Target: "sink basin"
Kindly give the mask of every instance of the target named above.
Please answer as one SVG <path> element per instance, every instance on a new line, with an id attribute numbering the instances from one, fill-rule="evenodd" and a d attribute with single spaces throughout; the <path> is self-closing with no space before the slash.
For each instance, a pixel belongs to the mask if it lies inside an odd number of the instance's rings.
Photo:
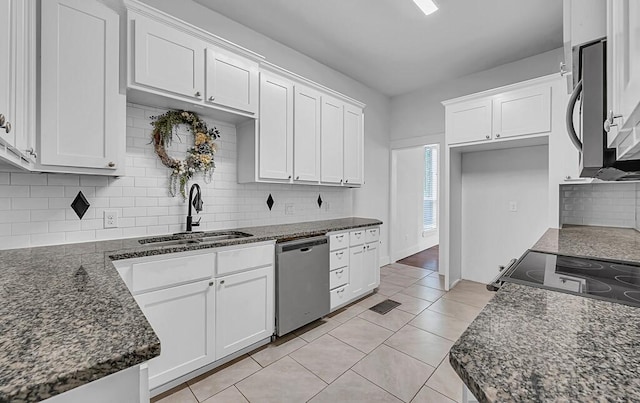
<path id="1" fill-rule="evenodd" d="M 195 232 L 189 233 L 185 232 L 175 234 L 169 238 L 165 237 L 155 238 L 150 238 L 139 240 L 139 243 L 144 244 L 149 244 L 153 246 L 180 246 L 196 244 L 207 244 L 227 240 L 250 237 L 253 235 L 247 233 L 236 231 L 216 231 L 214 232 Z"/>

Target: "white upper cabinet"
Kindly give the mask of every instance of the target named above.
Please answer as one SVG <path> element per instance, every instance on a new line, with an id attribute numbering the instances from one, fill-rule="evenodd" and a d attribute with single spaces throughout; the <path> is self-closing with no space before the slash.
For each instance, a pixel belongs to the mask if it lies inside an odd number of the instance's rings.
<path id="1" fill-rule="evenodd" d="M 0 116 L 0 160 L 21 168 L 31 169 L 33 165 L 35 131 L 36 69 L 36 36 L 36 4 L 34 0 L 2 0 L 0 4 L 0 52 L 3 56 L 0 60 Z"/>
<path id="2" fill-rule="evenodd" d="M 130 100 L 164 108 L 188 109 L 192 106 L 202 106 L 198 113 L 233 123 L 257 117 L 258 109 L 259 62 L 265 59 L 259 55 L 150 7 L 140 2 L 124 0 L 127 7 L 129 71 L 128 86 Z"/>
<path id="3" fill-rule="evenodd" d="M 88 168 L 99 168 L 92 173 L 114 174 L 117 169 L 124 164 L 126 98 L 120 93 L 119 72 L 119 15 L 98 0 L 52 0 L 42 2 L 41 44 L 40 163 L 47 170 L 50 166 Z"/>
<path id="4" fill-rule="evenodd" d="M 204 68 L 205 44 L 200 39 L 156 21 L 144 18 L 137 18 L 134 23 L 133 41 L 135 50 L 133 60 L 132 79 L 134 83 L 159 90 L 168 92 L 191 99 L 202 100 L 204 96 Z"/>
<path id="5" fill-rule="evenodd" d="M 332 97 L 324 96 L 322 98 L 321 123 L 321 181 L 327 183 L 339 184 L 343 183 L 344 129 L 344 104 L 340 101 Z"/>
<path id="6" fill-rule="evenodd" d="M 362 109 L 349 105 L 345 105 L 344 112 L 344 160 L 343 169 L 344 181 L 345 185 L 361 185 L 363 182 L 363 160 L 364 156 L 363 119 Z"/>
<path id="7" fill-rule="evenodd" d="M 528 88 L 520 90 L 510 91 L 496 96 L 493 100 L 493 138 L 502 138 L 546 132 L 551 130 L 551 88 L 548 86 L 537 88 Z"/>
<path id="8" fill-rule="evenodd" d="M 549 83 L 534 85 L 519 84 L 478 94 L 444 102 L 446 121 L 446 143 L 453 145 L 472 143 L 480 143 L 519 136 L 532 135 L 551 132 L 551 88 Z"/>
<path id="9" fill-rule="evenodd" d="M 609 113 L 612 119 L 608 137 L 609 144 L 617 146 L 618 158 L 624 159 L 638 158 L 640 154 L 640 2 L 633 0 L 609 0 L 607 7 L 607 30 L 608 42 L 607 46 L 608 96 L 608 105 Z"/>
<path id="10" fill-rule="evenodd" d="M 287 80 L 270 74 L 260 73 L 260 112 L 258 141 L 259 155 L 259 178 L 264 179 L 287 180 L 292 179 L 293 163 L 293 84 Z"/>
<path id="11" fill-rule="evenodd" d="M 258 63 L 216 48 L 206 47 L 206 102 L 211 104 L 224 106 L 252 114 L 256 114 L 258 109 Z"/>
<path id="12" fill-rule="evenodd" d="M 492 105 L 490 99 L 481 99 L 472 101 L 455 104 L 446 107 L 446 139 L 448 144 L 453 144 L 476 141 L 487 140 L 492 139 Z"/>
<path id="13" fill-rule="evenodd" d="M 320 181 L 320 138 L 321 116 L 321 96 L 319 92 L 302 85 L 295 85 L 294 100 L 294 180 L 316 182 Z"/>

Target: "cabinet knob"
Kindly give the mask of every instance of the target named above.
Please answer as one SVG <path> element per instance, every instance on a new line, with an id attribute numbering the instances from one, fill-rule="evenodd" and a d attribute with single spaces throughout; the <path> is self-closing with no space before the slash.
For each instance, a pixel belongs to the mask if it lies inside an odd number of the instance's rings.
<path id="1" fill-rule="evenodd" d="M 485 137 L 486 139 L 490 139 L 490 135 L 486 135 Z"/>
<path id="2" fill-rule="evenodd" d="M 4 119 L 2 124 L 0 124 L 0 129 L 5 129 L 5 131 L 7 134 L 11 132 L 12 127 L 11 123 L 7 121 L 5 123 Z"/>
<path id="3" fill-rule="evenodd" d="M 500 134 L 498 132 L 496 135 L 496 138 L 500 138 Z"/>
<path id="4" fill-rule="evenodd" d="M 341 185 L 343 183 L 343 179 L 341 179 L 340 181 Z"/>
<path id="5" fill-rule="evenodd" d="M 215 99 L 215 97 L 211 96 L 207 99 L 210 101 L 214 101 Z"/>
<path id="6" fill-rule="evenodd" d="M 288 179 L 291 179 L 293 177 L 290 175 L 289 174 Z"/>
<path id="7" fill-rule="evenodd" d="M 222 285 L 224 285 L 225 281 L 226 280 L 221 280 L 219 284 Z"/>
<path id="8" fill-rule="evenodd" d="M 201 95 L 202 94 L 198 91 L 196 91 L 195 95 L 196 97 L 200 97 Z"/>
<path id="9" fill-rule="evenodd" d="M 0 114 L 0 127 L 3 127 L 5 122 L 5 116 L 2 114 Z"/>
<path id="10" fill-rule="evenodd" d="M 296 180 L 299 180 L 300 177 L 298 176 L 296 176 Z"/>
<path id="11" fill-rule="evenodd" d="M 349 180 L 347 180 L 349 179 L 345 180 L 345 183 L 348 183 Z"/>
<path id="12" fill-rule="evenodd" d="M 108 167 L 112 168 L 116 166 L 117 165 L 113 162 L 110 162 L 106 165 L 108 165 Z"/>
<path id="13" fill-rule="evenodd" d="M 213 286 L 214 284 L 214 283 L 212 280 L 210 283 L 209 281 L 209 286 Z"/>

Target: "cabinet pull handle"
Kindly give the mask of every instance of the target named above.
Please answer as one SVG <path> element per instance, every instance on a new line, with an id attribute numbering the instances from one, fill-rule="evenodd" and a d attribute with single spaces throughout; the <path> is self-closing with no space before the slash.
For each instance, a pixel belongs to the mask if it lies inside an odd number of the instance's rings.
<path id="1" fill-rule="evenodd" d="M 30 148 L 25 150 L 26 153 L 34 157 L 35 158 L 37 158 L 37 154 L 34 149 L 33 147 Z"/>
<path id="2" fill-rule="evenodd" d="M 298 176 L 296 176 L 296 180 L 299 180 L 301 178 Z"/>
<path id="3" fill-rule="evenodd" d="M 198 91 L 196 91 L 195 95 L 196 97 L 200 97 L 201 95 L 202 94 Z"/>
<path id="4" fill-rule="evenodd" d="M 344 253 L 344 251 L 340 251 L 342 252 L 336 253 L 336 256 L 340 256 L 341 257 Z"/>
<path id="5" fill-rule="evenodd" d="M 337 274 L 342 274 L 344 271 L 344 269 L 340 269 L 342 270 L 337 271 Z"/>
<path id="6" fill-rule="evenodd" d="M 613 110 L 609 110 L 608 116 L 605 120 L 603 124 L 604 131 L 608 133 L 613 126 L 617 126 L 617 124 L 614 120 L 618 118 L 621 118 L 623 116 L 620 114 L 614 115 Z"/>
<path id="7" fill-rule="evenodd" d="M 215 99 L 215 97 L 211 96 L 207 99 L 210 101 L 214 101 Z"/>
<path id="8" fill-rule="evenodd" d="M 5 116 L 2 114 L 0 114 L 0 127 L 4 127 L 5 120 Z"/>
<path id="9" fill-rule="evenodd" d="M 218 284 L 223 285 L 225 284 L 225 280 L 220 280 L 220 283 Z"/>
<path id="10" fill-rule="evenodd" d="M 341 185 L 343 183 L 343 179 L 341 179 L 340 181 Z"/>
<path id="11" fill-rule="evenodd" d="M 485 137 L 486 139 L 490 139 L 490 135 L 486 135 Z"/>
<path id="12" fill-rule="evenodd" d="M 340 235 L 336 236 L 336 239 L 340 239 L 344 238 L 344 234 L 342 235 Z"/>
<path id="13" fill-rule="evenodd" d="M 107 166 L 111 168 L 115 167 L 116 164 L 114 162 L 110 162 L 106 165 L 109 165 Z"/>
<path id="14" fill-rule="evenodd" d="M 212 280 L 210 283 L 209 281 L 209 286 L 213 286 L 214 284 L 214 283 Z"/>
<path id="15" fill-rule="evenodd" d="M 4 128 L 7 134 L 9 134 L 12 128 L 12 126 L 10 122 L 6 122 L 4 125 L 0 125 L 0 128 Z"/>

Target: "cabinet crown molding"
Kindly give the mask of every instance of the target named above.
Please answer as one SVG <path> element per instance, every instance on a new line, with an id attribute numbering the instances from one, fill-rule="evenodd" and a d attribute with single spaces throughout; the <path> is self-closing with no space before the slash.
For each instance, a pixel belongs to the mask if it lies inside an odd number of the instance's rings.
<path id="1" fill-rule="evenodd" d="M 225 39 L 211 33 L 203 29 L 150 6 L 137 0 L 123 0 L 128 16 L 126 17 L 130 20 L 137 14 L 167 25 L 171 27 L 222 48 L 243 56 L 251 60 L 258 62 L 264 61 L 265 57 L 259 54 Z"/>
<path id="2" fill-rule="evenodd" d="M 442 106 L 446 106 L 460 102 L 472 100 L 500 94 L 509 91 L 530 87 L 536 85 L 553 82 L 553 81 L 558 79 L 559 74 L 557 73 L 547 75 L 516 83 L 494 88 L 487 90 L 447 100 L 441 102 Z"/>

